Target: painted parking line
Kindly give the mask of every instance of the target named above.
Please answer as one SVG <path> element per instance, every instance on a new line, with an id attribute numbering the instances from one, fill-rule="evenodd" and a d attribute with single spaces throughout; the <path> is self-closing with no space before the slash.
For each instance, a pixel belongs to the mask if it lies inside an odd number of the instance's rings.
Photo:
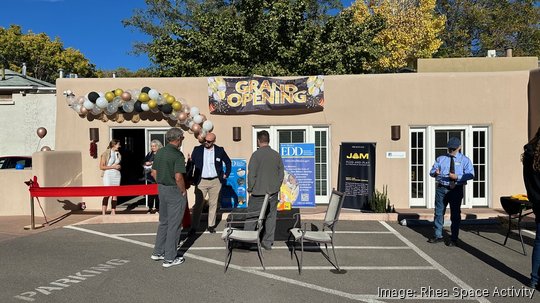
<path id="1" fill-rule="evenodd" d="M 335 247 L 338 249 L 410 249 L 414 251 L 432 266 L 375 266 L 371 267 L 367 266 L 360 266 L 340 267 L 344 269 L 358 270 L 437 270 L 463 289 L 474 291 L 471 287 L 450 272 L 441 265 L 426 254 L 385 222 L 379 221 L 388 231 L 383 233 L 389 233 L 394 235 L 407 245 L 405 246 L 382 247 L 380 246 L 347 246 Z M 410 296 L 403 298 L 397 298 L 368 294 L 353 294 L 289 278 L 288 278 L 262 271 L 262 267 L 248 267 L 230 264 L 229 268 L 279 281 L 346 298 L 364 302 L 385 302 L 383 300 L 403 299 L 424 300 L 455 300 L 455 297 Z M 137 234 L 110 234 L 73 226 L 66 226 L 65 228 L 76 230 L 114 239 L 140 245 L 145 247 L 154 248 L 153 244 L 126 238 Z M 224 262 L 186 252 L 183 256 L 193 259 L 221 266 L 224 266 Z M 298 270 L 297 266 L 275 266 L 266 268 L 269 270 L 281 271 L 284 270 Z M 333 269 L 333 267 L 323 266 L 304 266 L 305 270 L 324 270 Z M 223 249 L 223 247 L 203 247 L 199 248 L 191 247 L 189 251 L 198 250 Z M 482 302 L 489 302 L 486 298 L 468 297 L 463 300 L 472 300 Z M 155 235 L 155 233 L 146 233 L 141 235 Z M 279 249 L 288 249 L 288 247 L 284 246 Z M 364 233 L 374 233 L 372 232 L 361 232 Z"/>
<path id="2" fill-rule="evenodd" d="M 474 291 L 474 289 L 456 276 L 424 252 L 393 228 L 386 222 L 382 221 L 378 221 L 384 226 L 403 242 L 419 255 L 427 262 L 431 265 L 438 270 L 449 279 L 456 284 L 462 289 L 468 291 Z M 475 297 L 474 299 L 480 302 L 490 302 L 483 297 Z"/>

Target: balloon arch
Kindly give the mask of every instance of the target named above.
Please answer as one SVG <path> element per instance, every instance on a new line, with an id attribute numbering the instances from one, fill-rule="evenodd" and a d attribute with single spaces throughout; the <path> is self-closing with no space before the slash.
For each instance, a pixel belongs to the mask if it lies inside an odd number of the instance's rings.
<path id="1" fill-rule="evenodd" d="M 205 115 L 201 113 L 199 108 L 194 106 L 190 108 L 185 99 L 176 97 L 168 93 L 161 94 L 158 90 L 148 87 L 144 87 L 140 90 L 135 89 L 125 90 L 118 88 L 104 93 L 92 91 L 84 96 L 76 96 L 73 92 L 69 90 L 65 92 L 67 104 L 81 117 L 92 116 L 103 121 L 113 120 L 120 123 L 127 119 L 137 123 L 142 117 L 155 118 L 155 114 L 161 114 L 171 125 L 180 127 L 194 134 L 199 141 L 203 142 L 207 133 L 212 131 L 214 127 L 213 123 L 207 119 Z"/>

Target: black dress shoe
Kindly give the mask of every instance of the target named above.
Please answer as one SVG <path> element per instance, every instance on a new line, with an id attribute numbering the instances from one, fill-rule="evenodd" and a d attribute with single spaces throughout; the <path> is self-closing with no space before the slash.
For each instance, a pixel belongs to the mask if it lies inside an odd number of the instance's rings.
<path id="1" fill-rule="evenodd" d="M 211 233 L 216 233 L 215 228 L 216 227 L 211 226 L 207 228 L 208 232 Z"/>
<path id="2" fill-rule="evenodd" d="M 427 243 L 428 241 L 428 243 L 432 243 L 432 244 L 444 242 L 444 238 L 438 238 L 435 237 L 428 239 Z"/>
<path id="3" fill-rule="evenodd" d="M 448 244 L 449 247 L 458 247 L 458 241 L 456 240 L 451 240 Z"/>

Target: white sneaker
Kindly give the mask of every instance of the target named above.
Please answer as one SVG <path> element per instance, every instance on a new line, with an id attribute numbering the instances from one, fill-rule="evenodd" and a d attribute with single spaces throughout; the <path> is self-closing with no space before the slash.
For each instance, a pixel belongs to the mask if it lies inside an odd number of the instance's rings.
<path id="1" fill-rule="evenodd" d="M 164 260 L 164 256 L 163 254 L 159 255 L 152 254 L 151 257 L 151 259 L 156 261 L 160 260 Z"/>
<path id="2" fill-rule="evenodd" d="M 164 261 L 162 266 L 166 268 L 168 268 L 175 265 L 179 265 L 183 263 L 184 263 L 185 259 L 182 257 L 178 257 L 171 261 Z"/>

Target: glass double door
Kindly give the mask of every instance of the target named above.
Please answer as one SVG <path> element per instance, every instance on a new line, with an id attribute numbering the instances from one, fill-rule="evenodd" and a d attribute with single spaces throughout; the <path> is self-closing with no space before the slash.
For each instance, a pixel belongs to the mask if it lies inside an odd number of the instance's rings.
<path id="1" fill-rule="evenodd" d="M 488 146 L 488 128 L 480 126 L 463 126 L 441 127 L 432 126 L 426 127 L 410 128 L 410 146 L 409 150 L 410 158 L 410 182 L 409 191 L 410 195 L 409 199 L 411 207 L 422 207 L 433 208 L 436 183 L 434 178 L 429 177 L 429 172 L 436 158 L 447 153 L 447 143 L 449 138 L 454 137 L 459 138 L 462 143 L 462 147 L 461 152 L 472 160 L 475 172 L 475 176 L 473 180 L 468 181 L 468 185 L 465 188 L 463 203 L 463 207 L 489 207 L 488 193 L 489 183 L 488 173 L 489 169 Z"/>

